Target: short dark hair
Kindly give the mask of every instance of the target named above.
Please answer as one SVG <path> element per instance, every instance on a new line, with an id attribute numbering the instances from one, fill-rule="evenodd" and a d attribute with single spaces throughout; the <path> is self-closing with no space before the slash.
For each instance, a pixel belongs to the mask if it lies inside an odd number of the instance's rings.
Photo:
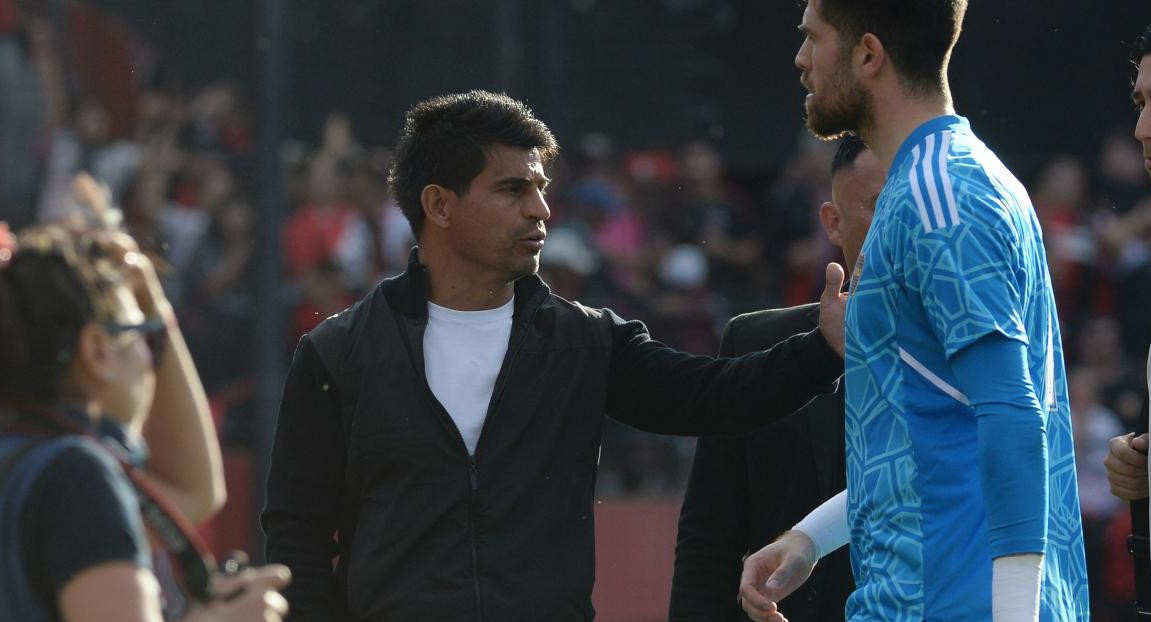
<path id="1" fill-rule="evenodd" d="M 861 154 L 869 148 L 857 134 L 846 134 L 839 142 L 838 146 L 831 163 L 831 173 L 833 177 L 840 171 L 853 165 L 859 156 Z"/>
<path id="2" fill-rule="evenodd" d="M 1151 53 L 1151 25 L 1147 25 L 1136 39 L 1133 45 L 1130 58 L 1132 66 L 1131 80 L 1133 85 L 1137 78 L 1139 66 L 1144 58 Z"/>
<path id="3" fill-rule="evenodd" d="M 21 231 L 20 245 L 7 264 L 0 267 L 0 370 L 0 400 L 54 402 L 64 398 L 64 379 L 75 354 L 76 345 L 81 329 L 91 321 L 109 321 L 113 319 L 112 288 L 122 281 L 122 275 L 113 270 L 86 238 L 56 226 L 49 226 Z"/>
<path id="4" fill-rule="evenodd" d="M 967 6 L 967 0 L 820 0 L 820 16 L 838 30 L 842 41 L 849 51 L 866 33 L 872 33 L 881 41 L 905 87 L 915 92 L 932 93 L 941 91 L 945 82 L 945 70 L 955 43 L 958 38 Z"/>
<path id="5" fill-rule="evenodd" d="M 440 185 L 462 195 L 468 191 L 471 182 L 483 169 L 486 163 L 486 151 L 497 145 L 538 149 L 545 166 L 558 154 L 558 146 L 552 133 L 525 104 L 502 94 L 475 90 L 465 93 L 439 96 L 418 103 L 407 112 L 389 175 L 389 184 L 394 197 L 418 240 L 422 232 L 425 216 L 420 198 L 424 188 L 431 184 Z"/>

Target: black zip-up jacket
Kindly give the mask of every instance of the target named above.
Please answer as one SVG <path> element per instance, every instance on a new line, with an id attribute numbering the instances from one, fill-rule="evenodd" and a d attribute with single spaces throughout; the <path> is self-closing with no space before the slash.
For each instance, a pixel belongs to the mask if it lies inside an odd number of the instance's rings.
<path id="1" fill-rule="evenodd" d="M 407 273 L 385 281 L 352 308 L 328 320 L 301 340 L 290 367 L 281 405 L 262 519 L 269 561 L 289 565 L 295 577 L 286 592 L 293 621 L 341 621 L 568 622 L 594 619 L 591 595 L 594 577 L 593 494 L 604 413 L 646 431 L 683 435 L 743 433 L 795 410 L 815 395 L 830 390 L 844 365 L 817 330 L 789 339 L 773 349 L 732 360 L 689 355 L 651 340 L 643 324 L 555 297 L 536 275 L 516 281 L 513 324 L 507 353 L 498 377 L 473 459 L 452 420 L 429 389 L 423 369 L 422 342 L 427 320 L 426 273 L 414 252 Z"/>

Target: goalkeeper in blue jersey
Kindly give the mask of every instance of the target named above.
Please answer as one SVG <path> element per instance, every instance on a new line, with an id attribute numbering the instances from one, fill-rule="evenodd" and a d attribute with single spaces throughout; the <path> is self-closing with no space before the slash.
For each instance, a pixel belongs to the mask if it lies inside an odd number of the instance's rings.
<path id="1" fill-rule="evenodd" d="M 846 322 L 846 405 L 847 491 L 816 510 L 776 542 L 747 559 L 740 594 L 745 609 L 754 620 L 785 621 L 775 604 L 805 579 L 819 557 L 849 542 L 857 588 L 847 601 L 846 616 L 851 621 L 1079 621 L 1089 617 L 1086 574 L 1061 338 L 1040 228 L 1026 190 L 953 109 L 946 69 L 966 11 L 966 0 L 808 0 L 800 29 L 805 37 L 795 61 L 807 90 L 807 123 L 813 134 L 830 138 L 846 132 L 858 133 L 878 156 L 888 175 L 871 228 L 852 275 Z"/>

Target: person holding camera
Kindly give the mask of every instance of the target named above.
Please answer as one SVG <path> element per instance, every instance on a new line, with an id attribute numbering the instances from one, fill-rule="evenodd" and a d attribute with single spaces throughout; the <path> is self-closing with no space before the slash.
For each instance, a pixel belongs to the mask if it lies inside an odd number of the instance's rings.
<path id="1" fill-rule="evenodd" d="M 115 622 L 280 620 L 288 606 L 278 591 L 290 581 L 287 568 L 278 565 L 217 574 L 190 524 L 206 518 L 224 503 L 222 459 L 202 388 L 152 264 L 127 235 L 109 228 L 81 231 L 57 225 L 28 230 L 17 241 L 0 222 L 0 443 L 0 619 L 24 621 Z M 169 556 L 153 555 L 153 544 Z"/>

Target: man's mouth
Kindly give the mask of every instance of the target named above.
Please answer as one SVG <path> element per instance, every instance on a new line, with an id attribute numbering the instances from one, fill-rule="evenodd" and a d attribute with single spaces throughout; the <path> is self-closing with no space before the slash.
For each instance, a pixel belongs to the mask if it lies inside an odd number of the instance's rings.
<path id="1" fill-rule="evenodd" d="M 520 243 L 533 249 L 538 251 L 543 247 L 546 237 L 546 233 L 542 231 L 539 231 L 520 238 Z"/>

